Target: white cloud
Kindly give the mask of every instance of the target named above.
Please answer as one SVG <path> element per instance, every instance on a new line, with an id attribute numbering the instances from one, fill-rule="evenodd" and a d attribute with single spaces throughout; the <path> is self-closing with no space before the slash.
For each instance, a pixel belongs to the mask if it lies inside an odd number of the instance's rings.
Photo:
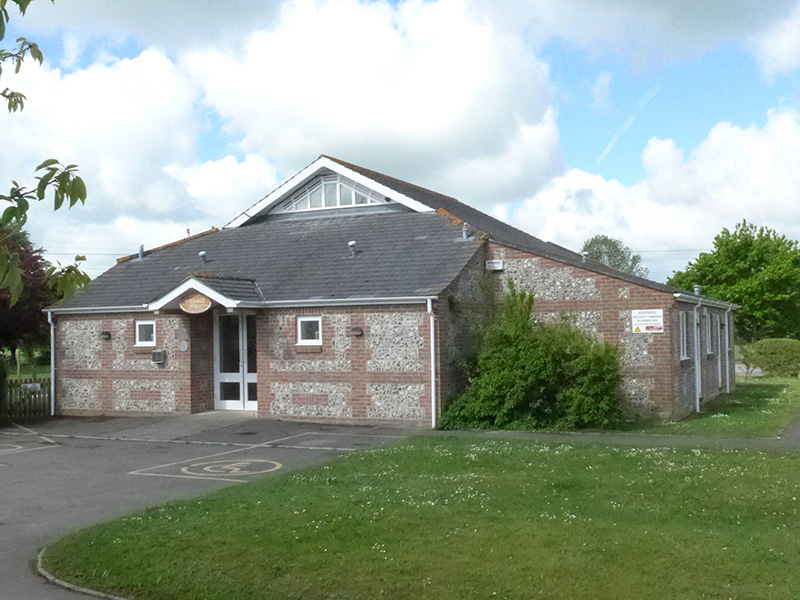
<path id="1" fill-rule="evenodd" d="M 352 0 L 325 2 L 299 1 L 285 8 L 280 22 L 272 29 L 252 33 L 243 53 L 225 53 L 215 50 L 186 52 L 180 64 L 204 86 L 206 102 L 228 122 L 230 131 L 241 137 L 241 147 L 247 152 L 257 152 L 291 170 L 300 168 L 321 152 L 357 161 L 425 185 L 454 179 L 446 173 L 465 171 L 470 164 L 504 163 L 504 157 L 526 161 L 524 178 L 529 181 L 550 177 L 562 168 L 549 104 L 547 69 L 516 38 L 505 37 L 485 21 L 466 18 L 463 0 L 443 0 L 435 3 L 412 0 L 396 6 L 384 1 L 362 3 Z M 486 181 L 474 181 L 485 173 L 479 168 L 470 181 L 462 180 L 442 192 L 453 194 L 489 187 Z M 475 194 L 475 201 L 487 201 L 491 198 Z"/>
<path id="2" fill-rule="evenodd" d="M 794 12 L 787 18 L 774 24 L 761 34 L 752 37 L 752 45 L 761 70 L 769 77 L 786 74 L 796 69 L 800 64 L 800 5 L 799 3 Z"/>
<path id="3" fill-rule="evenodd" d="M 0 145 L 0 180 L 5 186 L 12 178 L 31 185 L 35 182 L 33 168 L 44 159 L 51 157 L 78 164 L 90 192 L 85 206 L 53 214 L 51 200 L 35 204 L 28 225 L 35 242 L 55 252 L 99 254 L 131 253 L 140 242 L 152 247 L 170 240 L 159 237 L 168 231 L 182 231 L 189 226 L 196 227 L 199 220 L 212 221 L 208 214 L 197 211 L 183 185 L 162 171 L 165 164 L 189 164 L 193 161 L 200 120 L 195 107 L 196 89 L 161 52 L 149 49 L 134 59 L 117 60 L 110 64 L 95 64 L 85 69 L 66 74 L 46 63 L 43 67 L 26 66 L 17 77 L 4 77 L 3 84 L 23 91 L 29 97 L 24 111 L 0 118 L 0 139 L 14 141 Z M 118 248 L 119 241 L 128 235 L 117 226 L 126 219 L 144 224 L 136 230 L 141 236 L 133 247 Z M 110 266 L 113 257 L 97 257 L 88 264 L 96 272 L 94 264 Z M 83 232 L 90 232 L 92 244 L 86 248 L 80 244 L 87 239 Z M 250 199 L 241 199 L 242 209 Z"/>
<path id="4" fill-rule="evenodd" d="M 612 74 L 607 71 L 600 71 L 591 90 L 591 94 L 594 108 L 599 111 L 606 111 L 612 107 L 610 99 L 610 87 L 612 80 Z"/>
<path id="5" fill-rule="evenodd" d="M 766 126 L 742 128 L 721 122 L 711 130 L 705 140 L 687 156 L 671 140 L 651 139 L 641 156 L 647 172 L 645 180 L 629 186 L 575 169 L 553 180 L 541 191 L 527 200 L 511 214 L 512 222 L 535 235 L 575 249 L 591 236 L 602 233 L 621 239 L 632 249 L 647 251 L 642 255 L 654 278 L 664 279 L 696 256 L 698 250 L 711 248 L 714 236 L 724 227 L 732 228 L 743 219 L 773 228 L 794 239 L 800 239 L 800 204 L 797 200 L 797 191 L 800 187 L 800 114 L 790 110 L 770 111 Z M 682 249 L 693 250 L 685 253 L 675 252 Z"/>
<path id="6" fill-rule="evenodd" d="M 190 46 L 226 45 L 235 46 L 246 33 L 259 26 L 268 26 L 280 10 L 281 1 L 237 0 L 229 5 L 218 0 L 144 0 L 127 1 L 88 0 L 59 1 L 54 3 L 46 2 L 33 2 L 22 20 L 12 10 L 11 25 L 23 27 L 34 36 L 51 35 L 67 32 L 70 37 L 91 45 L 95 51 L 110 47 L 120 47 L 127 42 L 134 41 L 144 47 L 155 45 L 171 53 Z"/>
<path id="7" fill-rule="evenodd" d="M 215 161 L 208 161 L 202 164 L 183 166 L 175 164 L 165 167 L 165 172 L 177 181 L 183 184 L 195 207 L 201 212 L 213 216 L 216 223 L 226 223 L 231 220 L 240 212 L 274 189 L 279 184 L 275 168 L 258 155 L 248 154 L 240 163 L 232 154 Z"/>
<path id="8" fill-rule="evenodd" d="M 661 0 L 657 2 L 650 0 L 535 0 L 471 0 L 474 12 L 491 15 L 493 20 L 508 30 L 525 36 L 534 52 L 539 52 L 552 38 L 558 38 L 595 56 L 611 54 L 621 58 L 636 68 L 659 67 L 666 61 L 683 60 L 693 58 L 730 40 L 756 49 L 756 53 L 766 66 L 794 68 L 797 54 L 797 0 L 771 0 L 767 2 L 755 2 L 751 0 Z"/>
<path id="9" fill-rule="evenodd" d="M 131 254 L 141 242 L 150 247 L 227 221 L 321 153 L 332 154 L 460 198 L 574 249 L 596 232 L 610 233 L 636 248 L 708 247 L 714 234 L 744 217 L 799 235 L 785 226 L 799 221 L 792 192 L 800 183 L 800 119 L 791 111 L 774 111 L 764 127 L 740 128 L 721 122 L 698 147 L 684 152 L 670 139 L 651 139 L 641 155 L 647 178 L 631 187 L 577 170 L 564 172 L 548 68 L 538 55 L 556 37 L 591 54 L 617 53 L 640 66 L 690 57 L 728 40 L 749 42 L 765 73 L 779 75 L 798 67 L 798 0 L 777 0 L 766 5 L 749 1 L 618 0 L 455 0 L 423 1 L 296 0 L 267 3 L 245 0 L 224 11 L 218 1 L 179 0 L 112 3 L 102 0 L 34 3 L 23 22 L 30 34 L 62 34 L 63 52 L 56 67 L 26 68 L 14 81 L 30 98 L 25 112 L 0 118 L 0 139 L 15 141 L 0 146 L 0 183 L 30 174 L 35 163 L 52 155 L 79 164 L 89 186 L 88 207 L 53 216 L 47 206 L 37 206 L 30 224 L 36 241 L 61 250 L 71 238 L 75 251 L 110 250 Z M 601 71 L 592 90 L 596 107 L 608 106 L 612 75 Z M 214 155 L 205 144 L 221 120 L 228 145 Z M 4 73 L 3 86 L 13 81 Z"/>

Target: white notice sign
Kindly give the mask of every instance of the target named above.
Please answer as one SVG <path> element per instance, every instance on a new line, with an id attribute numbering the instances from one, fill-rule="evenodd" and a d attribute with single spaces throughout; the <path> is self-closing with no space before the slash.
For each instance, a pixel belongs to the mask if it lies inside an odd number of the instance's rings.
<path id="1" fill-rule="evenodd" d="M 635 333 L 664 333 L 663 309 L 644 309 L 642 310 L 632 310 L 632 331 Z"/>

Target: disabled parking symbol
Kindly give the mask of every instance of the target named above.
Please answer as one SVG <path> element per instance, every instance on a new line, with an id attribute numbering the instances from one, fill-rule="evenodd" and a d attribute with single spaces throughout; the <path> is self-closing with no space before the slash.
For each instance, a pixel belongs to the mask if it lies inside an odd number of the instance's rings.
<path id="1" fill-rule="evenodd" d="M 281 463 L 267 460 L 233 459 L 227 460 L 208 461 L 196 463 L 182 467 L 180 471 L 188 475 L 199 476 L 215 477 L 226 476 L 245 476 L 265 473 L 277 470 L 282 467 Z"/>

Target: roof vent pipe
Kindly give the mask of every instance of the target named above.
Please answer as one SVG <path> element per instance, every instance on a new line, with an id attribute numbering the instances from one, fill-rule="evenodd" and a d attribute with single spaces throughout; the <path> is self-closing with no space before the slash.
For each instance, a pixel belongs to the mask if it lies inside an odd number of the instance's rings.
<path id="1" fill-rule="evenodd" d="M 584 252 L 580 253 L 582 254 L 582 261 L 585 265 L 586 262 L 588 253 L 584 251 Z"/>
<path id="2" fill-rule="evenodd" d="M 142 260 L 144 257 L 144 245 L 139 245 L 138 254 L 138 260 Z"/>
<path id="3" fill-rule="evenodd" d="M 207 255 L 206 251 L 200 251 L 198 254 L 198 255 L 204 264 L 208 263 Z"/>
<path id="4" fill-rule="evenodd" d="M 697 284 L 696 283 L 693 287 L 694 294 L 698 296 L 700 295 L 701 290 L 701 286 Z"/>
<path id="5" fill-rule="evenodd" d="M 463 223 L 462 224 L 462 239 L 464 240 L 468 240 L 469 238 L 469 224 L 465 222 Z"/>
<path id="6" fill-rule="evenodd" d="M 348 242 L 348 249 L 349 247 L 351 257 L 355 257 L 356 255 L 356 251 L 357 241 L 353 240 Z"/>

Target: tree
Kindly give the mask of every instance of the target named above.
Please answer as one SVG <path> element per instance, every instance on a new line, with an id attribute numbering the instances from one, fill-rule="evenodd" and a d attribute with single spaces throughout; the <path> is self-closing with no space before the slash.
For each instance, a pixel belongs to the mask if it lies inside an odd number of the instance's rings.
<path id="1" fill-rule="evenodd" d="M 442 428 L 485 427 L 531 428 L 542 427 L 577 428 L 606 426 L 617 417 L 621 404 L 620 389 L 621 375 L 618 349 L 609 343 L 599 341 L 567 320 L 546 323 L 531 317 L 534 297 L 525 291 L 519 291 L 512 285 L 491 320 L 481 341 L 477 360 L 468 373 L 469 385 L 450 405 L 440 421 Z"/>
<path id="2" fill-rule="evenodd" d="M 0 289 L 0 348 L 9 350 L 13 357 L 17 357 L 17 348 L 24 346 L 36 346 L 46 340 L 48 335 L 47 321 L 43 309 L 51 303 L 54 297 L 48 282 L 47 265 L 40 250 L 35 249 L 26 232 L 4 228 L 3 235 L 9 241 L 21 270 L 22 290 L 16 301 L 12 303 L 10 291 Z"/>
<path id="3" fill-rule="evenodd" d="M 649 269 L 643 265 L 641 256 L 632 252 L 622 241 L 599 233 L 583 243 L 582 251 L 589 258 L 622 271 L 641 277 L 648 277 Z"/>
<path id="4" fill-rule="evenodd" d="M 15 250 L 15 236 L 23 231 L 31 202 L 44 199 L 49 191 L 53 192 L 55 210 L 61 208 L 65 202 L 71 207 L 79 202 L 84 203 L 87 194 L 85 183 L 77 173 L 77 165 L 71 164 L 63 165 L 56 159 L 47 159 L 35 169 L 37 182 L 34 187 L 26 187 L 13 180 L 8 194 L 0 194 L 0 225 L 5 226 L 0 237 L 0 291 L 8 290 L 11 304 L 15 303 L 23 292 L 23 279 L 24 269 Z M 16 47 L 9 50 L 0 48 L 0 76 L 4 63 L 9 62 L 14 66 L 14 70 L 18 73 L 27 55 L 39 64 L 43 63 L 43 55 L 37 44 L 19 36 Z M 9 113 L 23 109 L 26 98 L 22 93 L 5 88 L 0 94 L 7 103 Z M 6 26 L 10 19 L 7 0 L 0 0 L 0 42 L 5 38 Z M 24 15 L 32 0 L 10 0 L 18 9 L 20 16 Z"/>
<path id="5" fill-rule="evenodd" d="M 10 290 L 0 290 L 0 350 L 8 350 L 16 360 L 18 372 L 20 365 L 18 350 L 22 349 L 30 356 L 47 342 L 49 334 L 44 308 L 72 295 L 74 291 L 88 282 L 89 278 L 79 267 L 78 262 L 84 257 L 76 256 L 76 263 L 64 267 L 50 265 L 43 257 L 41 249 L 35 249 L 26 232 L 7 227 L 0 226 L 0 236 L 8 240 L 8 246 L 13 248 L 13 252 L 21 269 L 22 293 L 12 302 Z"/>
<path id="6" fill-rule="evenodd" d="M 725 228 L 714 239 L 714 250 L 709 253 L 702 253 L 682 271 L 675 272 L 669 280 L 671 285 L 688 290 L 699 284 L 703 293 L 739 305 L 735 320 L 738 334 L 745 342 L 770 337 L 785 337 L 800 338 L 800 250 L 796 241 L 791 240 L 771 229 L 754 225 L 743 219 L 732 232 Z"/>

